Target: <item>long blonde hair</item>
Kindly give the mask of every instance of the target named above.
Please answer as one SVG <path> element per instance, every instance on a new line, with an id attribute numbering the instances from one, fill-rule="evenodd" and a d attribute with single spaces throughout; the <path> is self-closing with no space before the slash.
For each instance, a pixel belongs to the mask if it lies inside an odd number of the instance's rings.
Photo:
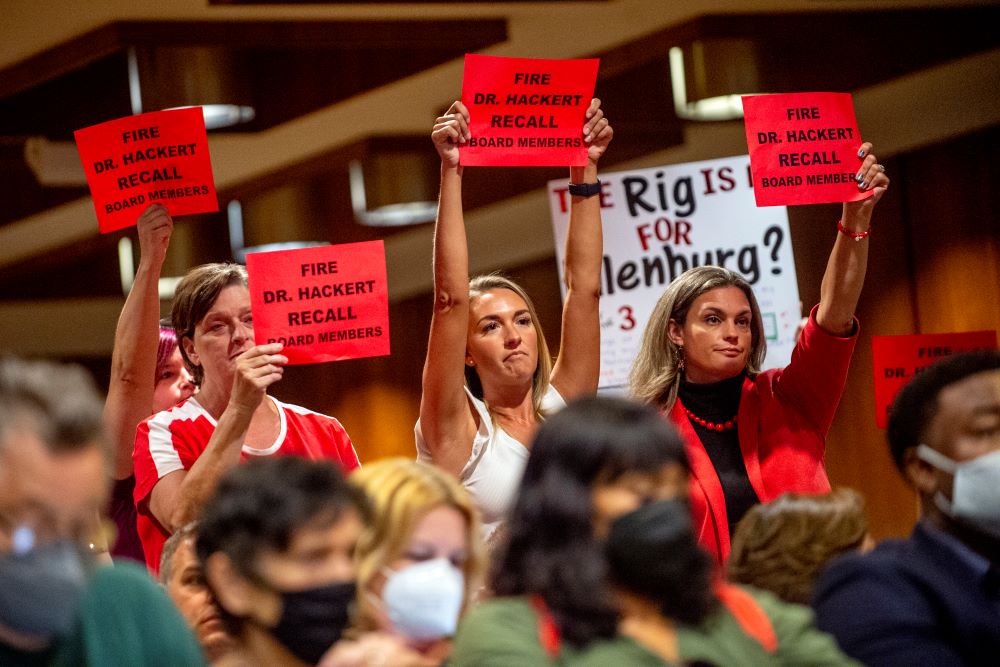
<path id="1" fill-rule="evenodd" d="M 370 588 L 372 581 L 388 566 L 402 556 L 417 524 L 429 512 L 441 506 L 454 508 L 465 518 L 467 531 L 467 559 L 462 569 L 465 581 L 464 611 L 480 585 L 485 567 L 485 552 L 481 538 L 481 525 L 479 512 L 467 491 L 455 478 L 433 466 L 403 458 L 389 458 L 369 464 L 352 474 L 349 481 L 366 493 L 372 504 L 375 516 L 358 541 L 356 552 L 358 597 L 354 626 L 355 630 L 364 632 L 378 629 Z"/>
<path id="2" fill-rule="evenodd" d="M 537 363 L 532 382 L 532 401 L 536 418 L 541 420 L 543 416 L 541 408 L 544 397 L 548 390 L 553 364 L 534 304 L 524 289 L 512 280 L 496 273 L 474 277 L 469 283 L 470 303 L 487 292 L 498 289 L 507 289 L 518 295 L 526 303 L 536 335 L 537 345 Z M 475 368 L 467 365 L 465 371 L 466 384 L 475 397 L 484 400 L 482 383 Z"/>
<path id="3" fill-rule="evenodd" d="M 766 353 L 766 342 L 762 319 L 758 304 L 749 283 L 739 274 L 717 266 L 705 266 L 689 269 L 672 281 L 658 301 L 646 325 L 639 351 L 632 365 L 629 377 L 630 391 L 635 399 L 668 410 L 673 407 L 681 379 L 680 365 L 682 350 L 667 336 L 671 319 L 682 326 L 692 304 L 699 296 L 711 290 L 724 287 L 736 287 L 745 293 L 751 309 L 751 350 L 748 356 L 746 370 L 751 375 L 759 373 Z"/>

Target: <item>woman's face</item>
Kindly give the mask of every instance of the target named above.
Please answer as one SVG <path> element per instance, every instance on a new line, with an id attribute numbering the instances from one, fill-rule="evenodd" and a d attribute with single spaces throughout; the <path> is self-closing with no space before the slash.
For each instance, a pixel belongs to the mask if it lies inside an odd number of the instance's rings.
<path id="1" fill-rule="evenodd" d="M 380 572 L 372 579 L 371 590 L 376 596 L 380 597 L 386 581 L 386 575 L 400 571 L 414 564 L 443 558 L 448 560 L 459 571 L 466 575 L 466 566 L 469 556 L 469 525 L 464 515 L 454 507 L 447 505 L 441 505 L 427 512 L 417 523 L 400 556 L 386 566 L 391 572 Z M 379 623 L 386 630 L 391 630 L 391 623 L 380 614 Z"/>
<path id="2" fill-rule="evenodd" d="M 184 365 L 179 348 L 175 348 L 173 353 L 165 365 L 161 368 L 154 387 L 153 406 L 154 413 L 169 409 L 181 401 L 191 396 L 196 390 L 191 376 Z"/>
<path id="3" fill-rule="evenodd" d="M 709 290 L 697 297 L 691 305 L 684 323 L 680 324 L 673 320 L 668 323 L 668 336 L 673 343 L 683 347 L 686 379 L 693 383 L 710 383 L 734 377 L 742 372 L 746 367 L 752 343 L 752 313 L 749 302 L 741 289 L 731 286 Z"/>
<path id="4" fill-rule="evenodd" d="M 606 537 L 612 523 L 619 517 L 638 508 L 644 504 L 655 501 L 687 497 L 688 476 L 686 471 L 679 463 L 667 463 L 654 472 L 628 472 L 611 481 L 596 483 L 591 494 L 594 534 L 599 540 Z"/>
<path id="5" fill-rule="evenodd" d="M 486 292 L 474 299 L 471 305 L 466 360 L 466 364 L 475 367 L 484 387 L 492 383 L 507 384 L 531 382 L 537 366 L 537 333 L 527 303 L 518 295 L 510 289 L 494 289 Z"/>
<path id="6" fill-rule="evenodd" d="M 191 362 L 202 367 L 204 375 L 203 385 L 213 382 L 222 382 L 226 389 L 230 387 L 237 357 L 255 344 L 249 294 L 248 289 L 242 285 L 231 285 L 222 290 L 204 317 L 195 327 L 193 339 L 185 338 L 181 341 Z"/>

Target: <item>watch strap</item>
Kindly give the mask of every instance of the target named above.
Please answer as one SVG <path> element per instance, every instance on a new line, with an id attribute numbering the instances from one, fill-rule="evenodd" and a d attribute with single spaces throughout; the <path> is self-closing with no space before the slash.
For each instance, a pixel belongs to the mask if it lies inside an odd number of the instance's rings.
<path id="1" fill-rule="evenodd" d="M 593 183 L 586 183 L 580 184 L 570 183 L 568 187 L 569 193 L 574 196 L 589 197 L 599 194 L 601 192 L 602 184 L 600 180 Z"/>

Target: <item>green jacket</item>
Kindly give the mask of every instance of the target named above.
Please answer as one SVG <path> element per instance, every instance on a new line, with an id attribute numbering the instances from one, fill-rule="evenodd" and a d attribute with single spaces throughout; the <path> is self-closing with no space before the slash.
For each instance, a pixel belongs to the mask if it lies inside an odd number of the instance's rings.
<path id="1" fill-rule="evenodd" d="M 558 659 L 551 659 L 540 644 L 538 618 L 527 598 L 521 597 L 495 598 L 482 604 L 466 615 L 458 629 L 448 667 L 529 667 L 545 665 L 563 665 L 575 667 L 607 667 L 619 665 L 633 667 L 659 667 L 668 664 L 629 638 L 619 637 L 596 641 L 581 650 L 563 642 Z"/>
<path id="2" fill-rule="evenodd" d="M 619 637 L 597 641 L 580 650 L 563 642 L 557 659 L 550 658 L 540 644 L 538 617 L 525 597 L 491 599 L 473 610 L 463 619 L 456 637 L 449 667 L 481 666 L 486 667 L 527 667 L 555 665 L 606 667 L 619 665 L 633 667 L 670 665 L 628 637 Z M 744 589 L 768 618 L 776 640 L 776 649 L 769 653 L 758 639 L 746 633 L 735 616 L 724 605 L 699 627 L 677 626 L 679 650 L 683 662 L 702 662 L 720 666 L 737 665 L 750 667 L 781 665 L 811 666 L 858 665 L 840 651 L 833 639 L 815 628 L 812 611 L 806 607 L 786 603 L 767 593 L 748 588 Z"/>

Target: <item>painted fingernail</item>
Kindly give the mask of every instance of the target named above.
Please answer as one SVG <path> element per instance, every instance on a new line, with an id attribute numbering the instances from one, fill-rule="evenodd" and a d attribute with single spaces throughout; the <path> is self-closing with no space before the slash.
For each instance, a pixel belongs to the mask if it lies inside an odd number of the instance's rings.
<path id="1" fill-rule="evenodd" d="M 859 158 L 864 157 L 865 153 L 864 149 L 859 149 L 858 154 L 858 156 Z"/>
<path id="2" fill-rule="evenodd" d="M 859 186 L 862 189 L 867 189 L 868 185 L 868 183 L 864 181 L 862 181 Z"/>
<path id="3" fill-rule="evenodd" d="M 860 184 L 863 180 L 863 172 L 858 172 L 855 177 L 855 180 Z"/>

